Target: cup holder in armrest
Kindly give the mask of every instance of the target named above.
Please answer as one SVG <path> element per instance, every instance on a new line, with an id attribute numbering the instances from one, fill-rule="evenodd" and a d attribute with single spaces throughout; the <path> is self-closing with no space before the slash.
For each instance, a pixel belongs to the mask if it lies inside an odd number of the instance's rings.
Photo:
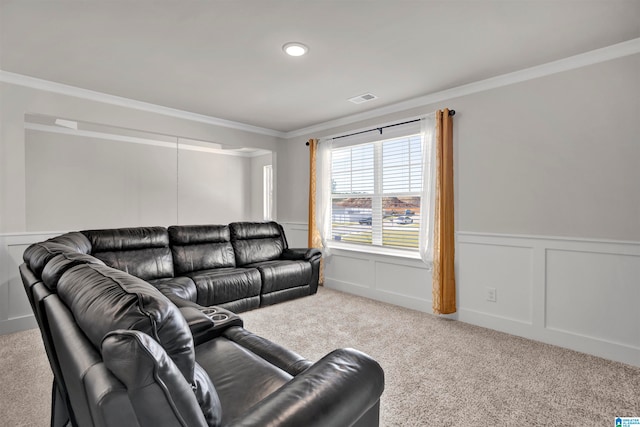
<path id="1" fill-rule="evenodd" d="M 231 317 L 228 314 L 221 312 L 221 310 L 217 308 L 211 307 L 207 307 L 203 309 L 202 308 L 202 313 L 206 315 L 214 321 L 217 322 L 225 321 Z"/>
<path id="2" fill-rule="evenodd" d="M 201 306 L 197 309 L 200 313 L 200 316 L 209 322 L 206 327 L 198 330 L 197 331 L 192 328 L 192 333 L 194 338 L 194 342 L 198 345 L 208 340 L 219 336 L 228 328 L 234 326 L 243 326 L 243 321 L 238 315 L 226 309 L 216 306 L 209 306 L 207 307 Z"/>
<path id="3" fill-rule="evenodd" d="M 226 314 L 222 313 L 215 313 L 213 314 L 208 314 L 209 317 L 215 322 L 219 322 L 227 320 L 230 317 Z"/>
<path id="4" fill-rule="evenodd" d="M 215 314 L 219 312 L 218 311 L 216 308 L 212 307 L 206 307 L 201 310 L 202 312 L 203 313 L 208 316 L 211 317 Z"/>

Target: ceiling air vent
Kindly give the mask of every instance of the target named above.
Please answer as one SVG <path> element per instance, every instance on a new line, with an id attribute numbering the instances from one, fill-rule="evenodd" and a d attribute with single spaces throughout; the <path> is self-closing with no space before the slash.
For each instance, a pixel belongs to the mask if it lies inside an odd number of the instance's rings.
<path id="1" fill-rule="evenodd" d="M 373 100 L 378 98 L 378 97 L 370 93 L 365 93 L 367 94 L 360 95 L 349 99 L 347 100 L 355 104 L 359 104 Z"/>

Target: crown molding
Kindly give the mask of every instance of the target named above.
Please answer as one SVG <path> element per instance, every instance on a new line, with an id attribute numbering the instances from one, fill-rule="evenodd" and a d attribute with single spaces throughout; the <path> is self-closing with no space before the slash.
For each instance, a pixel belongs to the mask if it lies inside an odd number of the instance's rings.
<path id="1" fill-rule="evenodd" d="M 627 41 L 544 64 L 505 74 L 411 99 L 390 105 L 328 121 L 296 130 L 284 132 L 162 106 L 76 87 L 0 70 L 0 82 L 8 83 L 61 94 L 105 103 L 223 127 L 286 139 L 309 135 L 337 127 L 429 105 L 459 97 L 534 79 L 639 53 L 640 53 L 640 37 Z"/>
<path id="2" fill-rule="evenodd" d="M 411 99 L 390 105 L 359 113 L 292 131 L 286 132 L 285 137 L 287 139 L 316 133 L 341 126 L 350 124 L 436 103 L 467 95 L 526 81 L 615 59 L 635 54 L 640 53 L 640 38 L 636 38 L 624 42 L 532 67 L 467 84 Z"/>
<path id="3" fill-rule="evenodd" d="M 0 70 L 0 82 L 8 83 L 84 99 L 150 112 L 207 124 L 275 137 L 283 138 L 286 133 L 270 129 L 200 114 L 135 100 L 77 87 Z"/>

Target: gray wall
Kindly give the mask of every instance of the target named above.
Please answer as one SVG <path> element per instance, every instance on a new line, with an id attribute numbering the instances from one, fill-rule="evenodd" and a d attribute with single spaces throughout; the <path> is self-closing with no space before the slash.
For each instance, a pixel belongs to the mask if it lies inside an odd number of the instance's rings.
<path id="1" fill-rule="evenodd" d="M 305 222 L 308 208 L 296 196 L 308 192 L 308 151 L 303 142 L 310 137 L 322 137 L 430 112 L 446 107 L 457 111 L 454 121 L 454 135 L 456 194 L 456 229 L 463 231 L 640 240 L 640 192 L 637 188 L 640 178 L 640 54 L 622 58 L 445 101 L 440 103 L 291 139 L 279 148 L 279 217 L 282 221 Z"/>
<path id="2" fill-rule="evenodd" d="M 253 189 L 251 185 L 251 158 L 235 156 L 184 150 L 180 150 L 178 166 L 178 224 L 225 224 L 235 221 L 242 221 L 251 219 L 251 199 Z"/>
<path id="3" fill-rule="evenodd" d="M 31 130 L 27 130 L 25 159 L 26 177 L 26 231 L 72 230 L 94 228 L 106 228 L 123 226 L 168 225 L 176 222 L 176 195 L 177 188 L 176 147 L 170 148 Z"/>

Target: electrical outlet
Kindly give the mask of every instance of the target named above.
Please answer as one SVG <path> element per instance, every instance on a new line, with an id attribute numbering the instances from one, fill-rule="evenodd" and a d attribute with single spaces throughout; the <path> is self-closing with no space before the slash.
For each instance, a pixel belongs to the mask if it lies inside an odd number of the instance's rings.
<path id="1" fill-rule="evenodd" d="M 486 289 L 485 287 L 486 296 L 486 300 L 490 302 L 496 302 L 497 300 L 497 292 L 496 288 L 488 287 Z"/>

